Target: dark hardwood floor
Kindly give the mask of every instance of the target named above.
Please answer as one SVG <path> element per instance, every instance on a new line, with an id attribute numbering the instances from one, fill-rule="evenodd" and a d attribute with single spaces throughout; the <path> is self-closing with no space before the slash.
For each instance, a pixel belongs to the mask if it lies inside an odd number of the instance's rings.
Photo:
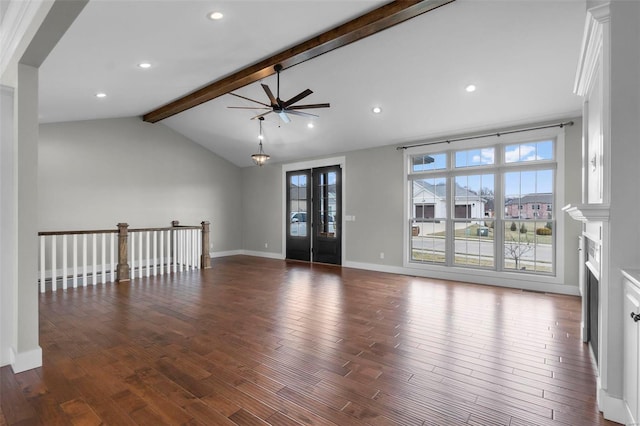
<path id="1" fill-rule="evenodd" d="M 238 256 L 213 260 L 213 269 L 106 285 L 41 294 L 40 299 L 40 337 L 44 367 L 14 375 L 9 367 L 1 368 L 1 425 L 159 425 L 163 424 L 242 425 L 364 425 L 608 425 L 596 409 L 594 368 L 587 347 L 579 341 L 580 298 L 293 262 Z"/>

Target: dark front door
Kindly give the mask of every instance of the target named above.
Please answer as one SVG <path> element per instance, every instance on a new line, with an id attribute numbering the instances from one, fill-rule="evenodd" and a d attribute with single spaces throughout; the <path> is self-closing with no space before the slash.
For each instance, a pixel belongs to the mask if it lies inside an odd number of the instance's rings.
<path id="1" fill-rule="evenodd" d="M 287 199 L 286 224 L 286 259 L 310 261 L 311 245 L 311 170 L 301 170 L 303 171 L 288 172 L 286 194 Z"/>
<path id="2" fill-rule="evenodd" d="M 286 259 L 309 261 L 341 265 L 341 221 L 342 213 L 341 204 L 342 190 L 340 165 L 321 168 L 287 172 L 286 253 Z"/>
<path id="3" fill-rule="evenodd" d="M 341 265 L 341 218 L 342 214 L 341 203 L 342 191 L 340 166 L 332 166 L 312 170 L 313 194 L 313 212 L 314 216 L 313 227 L 313 262 Z"/>

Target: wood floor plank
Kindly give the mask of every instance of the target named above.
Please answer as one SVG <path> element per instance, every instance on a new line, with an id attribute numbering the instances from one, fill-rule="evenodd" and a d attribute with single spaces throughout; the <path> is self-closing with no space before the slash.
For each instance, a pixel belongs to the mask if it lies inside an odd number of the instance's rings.
<path id="1" fill-rule="evenodd" d="M 213 268 L 138 279 L 128 283 L 90 286 L 40 294 L 40 344 L 43 350 L 43 367 L 14 375 L 9 367 L 0 368 L 0 426 L 92 424 L 119 425 L 155 425 L 165 424 L 313 426 L 335 425 L 534 426 L 614 425 L 601 416 L 596 405 L 596 370 L 588 348 L 580 339 L 580 298 L 528 291 L 246 256 L 231 256 L 212 260 Z"/>

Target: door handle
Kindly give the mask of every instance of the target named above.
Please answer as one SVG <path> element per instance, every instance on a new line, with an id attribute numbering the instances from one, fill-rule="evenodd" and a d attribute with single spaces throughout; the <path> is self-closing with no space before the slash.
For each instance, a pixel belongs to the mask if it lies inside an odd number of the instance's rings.
<path id="1" fill-rule="evenodd" d="M 637 314 L 633 312 L 631 312 L 630 316 L 634 321 L 635 322 L 636 322 L 640 321 L 640 314 Z"/>

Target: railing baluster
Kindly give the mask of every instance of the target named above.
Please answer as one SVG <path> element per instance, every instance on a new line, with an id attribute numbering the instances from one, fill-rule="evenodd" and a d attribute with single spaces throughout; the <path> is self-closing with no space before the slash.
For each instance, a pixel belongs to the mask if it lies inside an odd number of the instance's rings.
<path id="1" fill-rule="evenodd" d="M 46 236 L 40 236 L 40 290 L 43 294 L 45 291 L 46 267 Z"/>
<path id="2" fill-rule="evenodd" d="M 201 229 L 197 229 L 197 239 L 196 243 L 197 245 L 197 254 L 196 261 L 197 269 L 202 269 L 203 267 L 201 260 L 202 258 L 202 238 L 203 238 Z"/>
<path id="3" fill-rule="evenodd" d="M 192 252 L 191 259 L 191 268 L 193 269 L 197 269 L 196 266 L 197 251 L 196 242 L 197 230 L 192 230 L 190 231 L 191 235 L 191 254 Z"/>
<path id="4" fill-rule="evenodd" d="M 160 230 L 162 231 L 159 231 L 159 274 L 162 275 L 164 274 L 164 231 Z"/>
<path id="5" fill-rule="evenodd" d="M 131 266 L 130 271 L 130 275 L 132 279 L 135 278 L 135 237 L 136 233 L 135 232 L 131 232 L 129 233 L 130 243 L 129 245 L 130 247 L 129 255 L 130 259 L 130 264 Z"/>
<path id="6" fill-rule="evenodd" d="M 139 266 L 138 271 L 138 277 L 141 278 L 143 277 L 143 243 L 144 245 L 143 236 L 143 232 L 138 232 L 139 236 L 138 241 L 139 239 L 138 250 L 138 262 Z"/>
<path id="7" fill-rule="evenodd" d="M 56 237 L 57 236 L 53 235 L 51 241 L 51 285 L 52 291 L 57 291 L 56 284 L 57 278 L 56 269 L 57 265 L 56 258 L 56 252 L 57 246 L 56 241 Z"/>
<path id="8" fill-rule="evenodd" d="M 104 284 L 106 283 L 107 268 L 106 261 L 106 234 L 102 234 L 101 237 L 101 283 Z"/>
<path id="9" fill-rule="evenodd" d="M 185 243 L 184 238 L 184 232 L 180 231 L 179 232 L 179 261 L 179 270 L 181 273 L 184 269 L 184 247 Z"/>
<path id="10" fill-rule="evenodd" d="M 146 260 L 147 258 L 146 265 L 146 276 L 150 278 L 151 264 L 150 266 L 151 261 L 150 254 L 150 231 L 146 231 L 148 232 L 145 232 L 146 236 Z"/>
<path id="11" fill-rule="evenodd" d="M 171 254 L 171 239 L 172 231 L 167 229 L 166 234 L 166 270 L 167 274 L 171 273 L 171 265 L 172 261 Z"/>
<path id="12" fill-rule="evenodd" d="M 87 284 L 88 279 L 87 277 L 88 273 L 87 250 L 87 234 L 83 234 L 83 246 L 82 250 L 83 268 L 83 287 L 86 287 L 88 283 Z"/>
<path id="13" fill-rule="evenodd" d="M 110 264 L 111 268 L 110 275 L 110 281 L 115 283 L 116 279 L 116 263 L 117 263 L 115 259 L 115 235 L 117 234 L 111 233 L 110 236 Z"/>
<path id="14" fill-rule="evenodd" d="M 78 263 L 77 242 L 77 234 L 74 234 L 73 237 L 73 288 L 77 288 L 78 280 Z"/>
<path id="15" fill-rule="evenodd" d="M 67 267 L 68 261 L 67 256 L 68 258 L 67 249 L 67 234 L 63 235 L 62 246 L 63 255 L 62 264 L 62 287 L 65 291 L 67 288 Z"/>
<path id="16" fill-rule="evenodd" d="M 93 278 L 92 276 L 93 285 L 97 285 L 97 234 L 92 234 L 92 270 Z"/>
<path id="17" fill-rule="evenodd" d="M 190 237 L 190 230 L 184 230 L 184 234 L 185 254 L 185 270 L 189 271 L 190 267 L 191 256 Z"/>
<path id="18" fill-rule="evenodd" d="M 173 254 L 173 262 L 174 268 L 173 266 L 173 271 L 176 272 L 178 271 L 178 233 L 177 229 L 172 231 L 173 241 L 173 249 L 174 247 Z"/>
<path id="19" fill-rule="evenodd" d="M 153 230 L 152 233 L 153 237 L 152 238 L 152 257 L 153 261 L 152 270 L 152 275 L 155 276 L 157 275 L 157 265 L 158 261 L 157 256 L 157 231 Z"/>

